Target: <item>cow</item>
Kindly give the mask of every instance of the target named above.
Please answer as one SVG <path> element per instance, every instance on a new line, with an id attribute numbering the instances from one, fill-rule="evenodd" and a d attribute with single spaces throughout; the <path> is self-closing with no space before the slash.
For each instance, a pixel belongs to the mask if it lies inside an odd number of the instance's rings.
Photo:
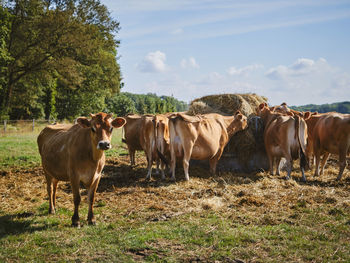
<path id="1" fill-rule="evenodd" d="M 155 132 L 154 115 L 146 114 L 141 117 L 140 136 L 140 142 L 141 146 L 145 153 L 147 161 L 147 173 L 146 180 L 150 180 L 151 178 L 153 161 L 157 161 L 157 169 L 158 171 L 159 164 L 159 160 L 156 147 Z"/>
<path id="2" fill-rule="evenodd" d="M 176 114 L 170 118 L 169 124 L 170 136 L 171 167 L 172 175 L 171 179 L 175 180 L 176 157 L 183 157 L 183 166 L 186 180 L 189 181 L 189 163 L 190 159 L 205 160 L 209 160 L 211 174 L 215 174 L 217 163 L 221 156 L 226 145 L 231 137 L 238 131 L 245 129 L 247 126 L 247 118 L 238 111 L 234 116 L 225 116 L 213 113 L 194 116 L 189 116 L 185 114 L 181 113 Z"/>
<path id="3" fill-rule="evenodd" d="M 319 171 L 320 157 L 323 153 L 327 155 L 322 158 L 324 159 L 321 166 L 321 172 L 323 171 L 323 167 L 328 157 L 329 153 L 333 154 L 337 154 L 339 157 L 339 172 L 336 180 L 341 180 L 344 170 L 347 164 L 346 160 L 346 156 L 350 153 L 350 114 L 343 114 L 332 112 L 325 114 L 321 114 L 318 121 L 317 121 L 313 130 L 313 151 L 316 159 L 315 176 L 319 176 Z"/>
<path id="4" fill-rule="evenodd" d="M 123 128 L 124 137 L 122 141 L 127 144 L 129 155 L 130 161 L 130 165 L 133 166 L 135 165 L 135 154 L 136 150 L 143 150 L 140 141 L 141 118 L 141 116 L 136 114 L 130 114 L 126 116 L 125 117 L 126 123 Z"/>
<path id="5" fill-rule="evenodd" d="M 307 126 L 304 119 L 297 114 L 293 116 L 288 115 L 273 111 L 268 107 L 266 103 L 261 103 L 258 108 L 258 116 L 261 117 L 264 124 L 264 143 L 267 155 L 269 160 L 270 174 L 274 175 L 274 161 L 277 161 L 276 175 L 280 175 L 279 162 L 283 156 L 287 162 L 287 174 L 286 179 L 289 179 L 292 170 L 293 160 L 297 159 L 300 155 L 300 166 L 302 174 L 302 180 L 306 181 L 305 173 L 304 172 L 308 165 L 305 150 L 306 152 L 307 136 Z"/>
<path id="6" fill-rule="evenodd" d="M 157 153 L 157 154 L 162 161 L 161 166 L 162 179 L 164 180 L 165 178 L 165 173 L 164 171 L 166 166 L 168 166 L 168 160 L 170 160 L 170 144 L 169 123 L 169 119 L 168 117 L 172 115 L 170 114 L 156 114 L 153 119 L 155 131 L 155 145 Z"/>
<path id="7" fill-rule="evenodd" d="M 101 173 L 105 163 L 105 155 L 104 151 L 111 148 L 111 140 L 113 128 L 121 128 L 126 122 L 124 118 L 115 118 L 113 121 L 111 114 L 99 113 L 90 115 L 91 119 L 81 117 L 77 119 L 77 124 L 71 125 L 65 125 L 61 124 L 53 125 L 49 125 L 42 130 L 37 139 L 38 146 L 46 179 L 47 187 L 47 191 L 49 198 L 49 214 L 54 214 L 56 205 L 56 192 L 58 181 L 69 181 L 71 185 L 74 199 L 74 213 L 72 217 L 72 226 L 76 227 L 80 227 L 80 223 L 78 211 L 81 198 L 79 188 L 81 181 L 88 190 L 89 209 L 87 218 L 88 224 L 92 225 L 96 224 L 93 212 L 93 205 L 96 191 L 101 177 Z"/>

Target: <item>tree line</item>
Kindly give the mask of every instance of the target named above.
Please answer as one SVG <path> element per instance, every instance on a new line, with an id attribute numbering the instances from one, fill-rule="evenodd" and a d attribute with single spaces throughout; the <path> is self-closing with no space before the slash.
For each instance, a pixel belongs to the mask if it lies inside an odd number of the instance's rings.
<path id="1" fill-rule="evenodd" d="M 348 114 L 350 113 L 350 103 L 349 101 L 345 101 L 345 102 L 334 103 L 330 104 L 323 104 L 319 105 L 311 104 L 300 106 L 292 106 L 291 108 L 295 110 L 302 111 L 307 111 L 323 113 L 328 112 L 333 112 L 333 111 L 341 113 Z"/>

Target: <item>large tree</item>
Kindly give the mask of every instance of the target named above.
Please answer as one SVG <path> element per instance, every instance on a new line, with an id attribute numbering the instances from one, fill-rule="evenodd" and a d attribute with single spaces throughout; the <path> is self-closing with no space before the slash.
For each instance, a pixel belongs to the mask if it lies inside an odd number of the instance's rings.
<path id="1" fill-rule="evenodd" d="M 2 116 L 10 114 L 14 117 L 27 117 L 21 113 L 32 114 L 36 113 L 40 115 L 36 109 L 31 112 L 27 104 L 33 104 L 33 99 L 42 106 L 41 112 L 47 117 L 57 114 L 61 118 L 71 118 L 79 114 L 85 114 L 91 111 L 101 110 L 104 106 L 104 98 L 120 91 L 120 70 L 117 61 L 117 49 L 119 42 L 114 38 L 119 29 L 119 24 L 111 18 L 107 8 L 97 0 L 16 0 L 12 1 L 2 1 L 0 15 L 5 17 L 8 22 L 0 24 L 0 45 L 3 38 L 5 45 L 4 52 L 0 51 L 0 60 L 3 56 L 7 63 L 1 68 L 2 78 L 0 93 L 0 107 Z M 67 109 L 67 105 L 72 105 L 71 109 Z"/>

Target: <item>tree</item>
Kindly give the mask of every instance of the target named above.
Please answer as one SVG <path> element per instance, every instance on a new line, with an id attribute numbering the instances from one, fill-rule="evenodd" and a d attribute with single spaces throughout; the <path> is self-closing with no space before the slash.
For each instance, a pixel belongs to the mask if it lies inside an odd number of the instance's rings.
<path id="1" fill-rule="evenodd" d="M 97 0 L 16 0 L 14 1 L 5 1 L 1 8 L 6 11 L 1 13 L 10 22 L 1 24 L 1 31 L 6 43 L 6 51 L 10 58 L 7 63 L 2 87 L 0 91 L 0 108 L 3 115 L 9 114 L 18 96 L 27 97 L 33 93 L 27 91 L 27 87 L 39 83 L 48 85 L 35 85 L 36 94 L 42 94 L 43 98 L 36 98 L 45 102 L 45 96 L 57 96 L 57 104 L 64 102 L 75 107 L 71 111 L 58 105 L 57 111 L 63 110 L 57 114 L 63 118 L 71 118 L 75 115 L 100 110 L 104 107 L 104 101 L 105 97 L 119 92 L 120 82 L 120 69 L 116 59 L 119 42 L 113 39 L 119 28 L 119 24 L 111 18 L 107 9 Z M 53 93 L 49 83 L 41 77 L 48 75 L 57 83 L 56 91 Z M 6 16 L 6 12 L 11 15 Z"/>
<path id="2" fill-rule="evenodd" d="M 123 94 L 117 94 L 119 95 L 115 95 L 111 98 L 107 98 L 106 101 L 106 107 L 105 112 L 116 114 L 118 115 L 116 116 L 124 116 L 128 114 L 129 113 L 136 113 L 136 109 L 133 100 Z"/>

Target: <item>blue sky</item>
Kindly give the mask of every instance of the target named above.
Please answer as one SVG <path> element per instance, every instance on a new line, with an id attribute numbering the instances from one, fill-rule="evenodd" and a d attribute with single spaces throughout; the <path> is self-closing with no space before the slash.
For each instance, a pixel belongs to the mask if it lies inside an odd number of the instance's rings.
<path id="1" fill-rule="evenodd" d="M 155 93 L 159 95 L 172 95 L 176 98 L 187 102 L 206 95 L 229 93 L 255 93 L 266 96 L 273 105 L 285 102 L 290 105 L 319 104 L 350 100 L 350 0 L 288 0 L 262 0 L 258 1 L 244 0 L 231 1 L 217 0 L 123 0 L 102 0 L 116 20 L 120 22 L 121 29 L 116 37 L 122 42 L 119 49 L 119 60 L 125 85 L 122 91 L 137 93 Z"/>

